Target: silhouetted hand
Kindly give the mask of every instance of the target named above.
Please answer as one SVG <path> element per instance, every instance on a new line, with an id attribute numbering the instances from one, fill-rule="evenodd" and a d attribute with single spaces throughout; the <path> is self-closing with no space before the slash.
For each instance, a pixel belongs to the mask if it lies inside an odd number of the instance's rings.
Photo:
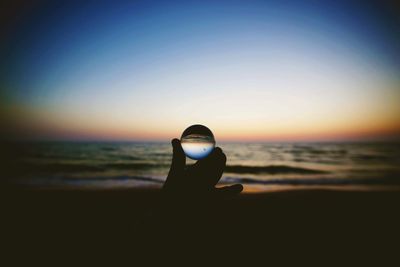
<path id="1" fill-rule="evenodd" d="M 239 184 L 232 185 L 219 188 L 215 188 L 223 173 L 226 163 L 226 156 L 219 147 L 216 147 L 210 155 L 190 166 L 186 166 L 186 157 L 179 140 L 177 139 L 172 139 L 173 153 L 173 157 L 169 173 L 166 181 L 164 185 L 163 190 L 167 195 L 173 197 L 188 196 L 192 199 L 194 198 L 203 199 L 209 197 L 230 196 L 238 194 L 243 190 L 243 186 Z"/>
<path id="2" fill-rule="evenodd" d="M 186 156 L 178 139 L 172 139 L 173 152 L 173 156 L 170 170 L 163 188 L 160 200 L 157 206 L 144 217 L 137 229 L 149 229 L 145 233 L 152 233 L 153 236 L 166 240 L 177 237 L 177 233 L 187 233 L 192 236 L 195 233 L 208 233 L 208 230 L 215 229 L 215 219 L 216 215 L 221 215 L 220 209 L 225 201 L 218 201 L 238 194 L 243 190 L 243 186 L 239 184 L 217 188 L 215 186 L 221 178 L 226 164 L 226 156 L 219 147 L 215 148 L 212 153 L 205 158 L 192 165 L 186 166 Z M 159 227 L 159 222 L 163 222 L 163 227 Z M 146 234 L 145 240 L 153 240 L 148 238 Z M 196 231 L 192 230 L 196 227 Z"/>

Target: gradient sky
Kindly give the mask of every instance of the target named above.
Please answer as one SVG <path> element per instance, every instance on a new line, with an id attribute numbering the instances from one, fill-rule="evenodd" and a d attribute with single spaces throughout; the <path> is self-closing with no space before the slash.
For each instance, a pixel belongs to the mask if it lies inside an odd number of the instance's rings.
<path id="1" fill-rule="evenodd" d="M 166 140 L 179 135 L 188 125 L 200 123 L 212 128 L 217 140 L 352 140 L 397 136 L 400 131 L 400 64 L 399 21 L 391 7 L 364 2 L 359 4 L 348 1 L 222 1 L 175 2 L 171 1 L 117 2 L 88 1 L 84 3 L 54 3 L 50 1 L 13 10 L 19 16 L 10 20 L 1 49 L 1 87 L 4 100 L 3 107 L 9 113 L 15 127 L 42 139 Z"/>

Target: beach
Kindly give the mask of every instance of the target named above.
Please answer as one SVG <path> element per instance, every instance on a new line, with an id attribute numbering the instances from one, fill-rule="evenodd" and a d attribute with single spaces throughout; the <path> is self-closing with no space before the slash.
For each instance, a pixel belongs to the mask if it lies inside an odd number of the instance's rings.
<path id="1" fill-rule="evenodd" d="M 2 20 L 0 107 L 0 267 L 19 266 L 139 266 L 264 266 L 320 266 L 400 266 L 400 91 L 399 8 L 394 1 L 91 1 L 5 1 L 0 10 Z"/>
<path id="2" fill-rule="evenodd" d="M 339 263 L 352 258 L 356 263 L 368 262 L 373 258 L 380 264 L 394 262 L 397 251 L 396 243 L 400 237 L 400 219 L 398 214 L 400 199 L 397 146 L 386 144 L 238 144 L 224 145 L 228 160 L 226 170 L 218 186 L 241 182 L 245 190 L 238 196 L 226 198 L 209 198 L 193 201 L 189 192 L 172 200 L 164 197 L 161 188 L 169 167 L 171 149 L 168 144 L 114 143 L 45 143 L 19 147 L 12 144 L 2 158 L 6 168 L 3 176 L 1 190 L 3 241 L 6 245 L 5 255 L 12 256 L 14 260 L 33 262 L 52 259 L 72 259 L 89 258 L 91 263 L 101 261 L 99 255 L 134 263 L 140 258 L 149 261 L 165 260 L 165 257 L 197 259 L 235 257 L 248 261 L 260 257 L 266 262 L 288 260 L 307 260 L 321 258 Z"/>
<path id="3" fill-rule="evenodd" d="M 258 256 L 260 252 L 271 260 L 278 255 L 301 255 L 306 258 L 327 257 L 337 260 L 349 258 L 361 262 L 371 258 L 379 259 L 381 263 L 391 262 L 398 248 L 394 246 L 400 237 L 398 212 L 400 200 L 400 191 L 366 191 L 311 189 L 249 194 L 243 193 L 236 197 L 219 200 L 210 200 L 199 205 L 189 203 L 182 199 L 177 206 L 164 205 L 160 190 L 43 190 L 28 188 L 10 188 L 2 193 L 2 212 L 6 229 L 7 251 L 34 254 L 36 259 L 47 259 L 49 255 L 65 257 L 78 257 L 96 254 L 118 255 L 124 259 L 134 261 L 145 253 L 155 256 L 161 253 L 175 255 L 177 249 L 187 256 L 189 252 L 202 254 L 205 250 L 211 252 L 210 256 L 225 253 L 239 252 L 241 256 L 248 255 Z"/>

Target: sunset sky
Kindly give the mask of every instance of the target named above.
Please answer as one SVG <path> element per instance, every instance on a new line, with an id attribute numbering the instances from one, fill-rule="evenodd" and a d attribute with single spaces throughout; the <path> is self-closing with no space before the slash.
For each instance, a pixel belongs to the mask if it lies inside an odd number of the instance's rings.
<path id="1" fill-rule="evenodd" d="M 201 123 L 211 128 L 218 140 L 312 141 L 327 140 L 357 140 L 392 137 L 400 134 L 400 49 L 398 21 L 391 7 L 370 3 L 356 4 L 349 1 L 240 1 L 191 1 L 93 2 L 78 4 L 51 2 L 12 9 L 19 17 L 10 20 L 1 49 L 1 69 L 2 109 L 6 111 L 8 123 L 21 132 L 40 139 L 81 140 L 166 140 L 179 136 L 188 125 Z"/>

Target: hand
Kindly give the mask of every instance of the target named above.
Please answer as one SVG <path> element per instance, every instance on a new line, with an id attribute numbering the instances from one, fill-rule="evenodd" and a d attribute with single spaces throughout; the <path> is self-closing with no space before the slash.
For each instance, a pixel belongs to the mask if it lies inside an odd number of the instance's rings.
<path id="1" fill-rule="evenodd" d="M 226 156 L 219 147 L 216 147 L 210 155 L 190 166 L 186 166 L 186 157 L 179 140 L 174 138 L 171 143 L 173 147 L 173 157 L 170 170 L 162 190 L 170 196 L 175 197 L 184 195 L 196 198 L 203 198 L 211 196 L 230 196 L 239 194 L 243 190 L 243 186 L 239 184 L 232 185 L 219 188 L 215 188 L 223 173 L 226 163 Z"/>

